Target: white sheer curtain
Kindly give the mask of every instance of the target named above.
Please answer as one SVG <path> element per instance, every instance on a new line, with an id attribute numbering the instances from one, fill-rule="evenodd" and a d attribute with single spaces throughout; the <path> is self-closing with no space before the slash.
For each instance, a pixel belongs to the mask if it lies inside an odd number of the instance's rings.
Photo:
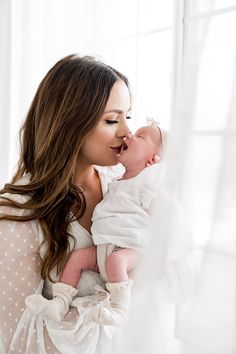
<path id="1" fill-rule="evenodd" d="M 182 140 L 181 151 L 186 152 L 182 188 L 188 203 L 188 209 L 190 213 L 196 242 L 201 260 L 199 273 L 194 296 L 191 302 L 178 309 L 177 324 L 177 335 L 185 344 L 185 353 L 195 354 L 216 353 L 232 354 L 236 352 L 236 342 L 235 338 L 236 322 L 236 223 L 235 218 L 236 204 L 235 200 L 236 190 L 235 184 L 236 172 L 236 133 L 235 98 L 236 46 L 231 34 L 235 31 L 236 9 L 236 1 L 206 1 L 202 2 L 186 1 L 184 51 L 182 77 L 181 85 L 173 118 L 173 131 L 180 136 L 180 129 L 186 138 Z"/>
<path id="2" fill-rule="evenodd" d="M 1 76 L 0 85 L 0 139 L 1 143 L 0 156 L 0 183 L 7 180 L 7 173 L 9 161 L 9 124 L 10 102 L 10 60 L 11 56 L 10 41 L 10 28 L 11 24 L 10 17 L 10 2 L 6 1 L 0 1 L 0 41 L 1 45 L 0 66 L 0 78 Z"/>
<path id="3" fill-rule="evenodd" d="M 159 192 L 158 197 L 164 204 L 156 205 L 154 229 L 151 246 L 146 252 L 134 291 L 130 320 L 125 328 L 117 335 L 114 346 L 114 353 L 183 354 L 236 354 L 235 332 L 236 328 L 236 201 L 236 104 L 236 48 L 234 36 L 236 28 L 236 0 L 186 0 L 176 2 L 175 21 L 175 48 L 174 57 L 179 59 L 174 65 L 174 79 L 172 110 L 166 156 L 166 178 L 161 189 L 169 195 L 181 201 L 186 214 L 186 220 L 176 204 Z M 76 1 L 59 1 L 1 0 L 0 40 L 4 55 L 0 56 L 2 77 L 7 79 L 0 81 L 1 137 L 1 184 L 8 179 L 8 171 L 13 167 L 16 154 L 11 148 L 11 161 L 3 150 L 13 145 L 20 123 L 39 81 L 48 68 L 60 57 L 73 52 L 91 50 L 92 36 L 90 17 L 85 17 L 93 8 L 93 1 L 80 1 L 80 12 L 75 13 Z M 197 260 L 198 264 L 194 295 L 188 292 L 192 285 L 191 271 L 195 269 L 192 265 Z M 51 32 L 47 32 L 54 13 L 56 24 Z M 21 40 L 14 41 L 16 30 Z M 71 19 L 63 26 L 59 25 L 67 18 Z M 179 232 L 173 230 L 177 224 Z M 79 42 L 76 48 L 75 36 Z M 190 223 L 191 233 L 186 225 Z M 10 84 L 14 77 L 14 87 Z M 64 16 L 67 10 L 70 16 Z"/>
<path id="4" fill-rule="evenodd" d="M 185 0 L 184 5 L 184 14 L 177 23 L 177 30 L 183 33 L 181 44 L 182 57 L 177 77 L 178 81 L 173 99 L 173 108 L 170 129 L 170 136 L 166 158 L 166 178 L 163 188 L 179 198 L 185 209 L 192 228 L 195 245 L 194 257 L 197 267 L 192 268 L 184 256 L 184 251 L 188 255 L 187 239 L 177 238 L 179 251 L 172 260 L 168 258 L 169 249 L 175 249 L 175 232 L 165 234 L 167 238 L 163 261 L 167 266 L 163 279 L 170 276 L 168 266 L 180 260 L 182 247 L 182 270 L 178 263 L 174 286 L 176 291 L 178 287 L 191 285 L 191 277 L 186 272 L 195 268 L 196 280 L 193 293 L 183 304 L 176 304 L 176 312 L 171 310 L 172 306 L 162 296 L 160 291 L 156 293 L 149 291 L 139 304 L 140 317 L 131 322 L 130 326 L 136 328 L 136 335 L 127 340 L 129 346 L 137 340 L 137 347 L 128 352 L 141 352 L 146 348 L 147 353 L 220 354 L 236 354 L 236 220 L 235 216 L 236 208 L 236 132 L 235 97 L 236 47 L 233 35 L 235 30 L 236 10 L 235 1 L 201 1 Z M 152 261 L 148 262 L 145 270 L 147 275 L 154 270 L 158 271 L 160 265 L 153 249 L 157 250 L 162 244 L 161 230 L 169 231 L 167 225 L 172 221 L 162 215 L 172 215 L 174 208 L 170 203 L 163 207 L 160 220 L 155 222 L 158 227 L 147 256 L 151 255 Z M 160 208 L 156 208 L 155 220 L 160 214 Z M 149 283 L 149 276 L 144 281 L 144 289 Z M 174 291 L 173 301 L 177 300 L 178 293 Z M 142 348 L 140 337 L 145 344 Z M 141 322 L 138 328 L 136 320 Z M 149 312 L 143 309 L 149 307 Z M 181 15 L 178 8 L 176 13 Z"/>

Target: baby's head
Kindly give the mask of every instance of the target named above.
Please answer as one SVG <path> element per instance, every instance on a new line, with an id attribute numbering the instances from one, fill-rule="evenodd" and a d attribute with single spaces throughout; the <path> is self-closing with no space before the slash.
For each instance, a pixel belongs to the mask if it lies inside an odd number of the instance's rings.
<path id="1" fill-rule="evenodd" d="M 152 161 L 155 155 L 162 156 L 163 137 L 160 128 L 155 126 L 148 125 L 140 128 L 133 134 L 128 134 L 125 139 L 125 142 L 121 150 L 119 159 L 122 164 L 127 168 L 140 167 L 144 168 Z"/>

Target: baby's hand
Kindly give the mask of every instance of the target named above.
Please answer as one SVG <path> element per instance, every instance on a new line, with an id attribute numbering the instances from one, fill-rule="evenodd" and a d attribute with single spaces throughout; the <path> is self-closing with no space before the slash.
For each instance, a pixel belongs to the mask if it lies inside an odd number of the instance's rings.
<path id="1" fill-rule="evenodd" d="M 147 162 L 146 167 L 149 167 L 156 163 L 158 163 L 160 160 L 160 156 L 156 154 L 152 159 Z"/>

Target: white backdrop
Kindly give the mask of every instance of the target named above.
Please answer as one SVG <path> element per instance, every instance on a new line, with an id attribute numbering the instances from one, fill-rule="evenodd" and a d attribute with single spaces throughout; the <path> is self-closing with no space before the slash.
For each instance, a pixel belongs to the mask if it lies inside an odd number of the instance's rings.
<path id="1" fill-rule="evenodd" d="M 62 56 L 74 52 L 99 54 L 130 75 L 136 97 L 135 113 L 140 124 L 145 115 L 156 115 L 174 138 L 169 140 L 167 156 L 167 177 L 164 187 L 180 200 L 184 206 L 192 228 L 196 254 L 200 263 L 194 296 L 185 304 L 175 305 L 166 299 L 164 292 L 156 284 L 139 304 L 139 319 L 132 311 L 129 326 L 133 331 L 122 335 L 122 351 L 129 353 L 143 353 L 192 354 L 235 354 L 236 290 L 236 220 L 235 216 L 236 208 L 236 115 L 235 95 L 236 91 L 236 46 L 234 36 L 236 24 L 236 0 L 188 0 L 175 2 L 175 10 L 172 1 L 167 2 L 169 9 L 160 1 L 138 1 L 122 2 L 110 1 L 0 0 L 0 30 L 1 52 L 5 54 L 0 56 L 0 97 L 1 131 L 0 172 L 1 184 L 9 179 L 17 156 L 16 135 L 39 81 L 50 67 Z M 184 255 L 187 251 L 188 240 L 181 239 L 175 258 L 177 273 L 176 287 L 186 285 L 191 277 Z M 150 274 L 150 264 L 153 273 L 158 272 L 159 260 L 152 251 L 160 246 L 161 239 L 156 235 L 148 254 L 150 262 L 144 263 L 142 273 Z M 164 22 L 158 31 L 142 20 L 142 16 L 154 3 L 162 9 L 162 16 L 158 16 L 159 12 L 149 11 L 150 24 Z M 165 250 L 162 254 L 162 266 L 171 267 L 169 252 L 178 241 L 172 239 L 170 235 L 165 244 Z M 114 33 L 114 9 L 119 10 L 120 27 L 119 42 L 115 40 L 118 33 Z M 164 219 L 157 227 L 165 229 L 168 220 Z M 165 208 L 165 215 L 171 215 L 173 207 Z M 122 17 L 126 25 L 125 31 L 122 25 Z M 132 60 L 125 60 L 127 52 Z M 153 76 L 154 81 L 144 81 Z M 174 12 L 174 24 L 170 21 Z M 145 53 L 153 59 L 148 61 Z M 105 8 L 107 17 L 102 17 Z M 130 34 L 127 28 L 130 20 Z M 144 32 L 139 36 L 140 27 Z M 145 42 L 145 32 L 148 38 Z M 172 46 L 172 36 L 175 40 Z"/>

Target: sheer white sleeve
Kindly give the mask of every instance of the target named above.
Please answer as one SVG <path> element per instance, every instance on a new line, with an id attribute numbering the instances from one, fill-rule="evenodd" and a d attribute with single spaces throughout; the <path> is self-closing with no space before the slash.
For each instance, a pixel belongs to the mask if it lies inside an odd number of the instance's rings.
<path id="1" fill-rule="evenodd" d="M 25 298 L 37 290 L 42 282 L 39 272 L 39 259 L 37 255 L 39 244 L 38 238 L 32 222 L 17 222 L 4 220 L 0 222 L 0 314 L 1 338 L 6 352 L 14 352 L 14 348 L 9 350 L 10 344 L 25 313 Z M 24 350 L 27 338 L 26 333 L 23 332 L 17 349 L 19 353 L 26 353 Z M 16 215 L 16 210 L 5 207 L 1 207 L 1 213 L 12 214 Z M 17 215 L 24 213 L 21 211 L 17 211 Z"/>

